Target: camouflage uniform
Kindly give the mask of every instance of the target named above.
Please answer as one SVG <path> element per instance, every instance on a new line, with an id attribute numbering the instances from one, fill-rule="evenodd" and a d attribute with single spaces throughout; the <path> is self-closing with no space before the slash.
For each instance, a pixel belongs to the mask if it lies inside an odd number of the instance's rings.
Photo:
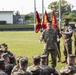
<path id="1" fill-rule="evenodd" d="M 39 72 L 37 72 L 41 75 L 44 75 L 44 71 L 40 68 L 40 56 L 36 55 L 34 56 L 33 57 L 33 65 L 28 67 L 27 70 L 28 72 L 33 73 L 37 70 L 34 69 L 39 69 Z M 35 71 L 34 72 L 34 70 L 35 70 Z"/>
<path id="2" fill-rule="evenodd" d="M 70 54 L 67 59 L 67 65 L 61 68 L 60 73 L 62 75 L 72 75 L 76 73 L 76 67 L 74 66 L 75 62 L 75 56 Z"/>
<path id="3" fill-rule="evenodd" d="M 18 56 L 16 59 L 16 64 L 13 68 L 11 74 L 12 75 L 13 75 L 13 73 L 18 71 L 19 69 L 19 60 L 24 57 L 20 56 Z"/>
<path id="4" fill-rule="evenodd" d="M 31 73 L 33 75 L 37 74 L 38 75 L 46 75 L 46 72 L 39 66 L 38 65 L 36 66 L 32 65 L 34 66 L 30 66 L 29 69 L 26 70 Z"/>
<path id="5" fill-rule="evenodd" d="M 5 67 L 4 60 L 2 59 L 0 59 L 0 75 L 7 75 L 4 71 Z"/>
<path id="6" fill-rule="evenodd" d="M 50 70 L 51 70 L 49 66 L 47 64 L 46 66 L 47 60 L 47 55 L 41 55 L 40 60 L 40 68 L 44 71 L 44 75 L 48 75 L 46 74 L 50 75 L 51 74 Z"/>
<path id="7" fill-rule="evenodd" d="M 46 75 L 44 70 L 38 65 L 31 65 L 33 66 L 29 66 L 27 69 L 27 71 L 33 74 L 35 72 L 31 70 L 34 70 L 32 69 L 39 68 L 39 74 L 42 75 Z"/>
<path id="8" fill-rule="evenodd" d="M 8 53 L 10 58 L 10 63 L 13 63 L 11 64 L 15 63 L 15 57 L 13 57 L 13 55 L 10 51 L 6 50 L 8 51 L 4 51 L 0 50 L 0 55 L 2 55 L 4 53 Z"/>
<path id="9" fill-rule="evenodd" d="M 50 28 L 52 29 L 45 29 L 42 34 L 41 37 L 42 41 L 43 39 L 45 43 L 44 53 L 42 53 L 47 55 L 47 58 L 48 58 L 50 52 L 52 60 L 52 61 L 51 65 L 52 63 L 52 67 L 56 67 L 56 63 L 57 49 L 57 33 L 54 29 Z M 48 60 L 49 59 L 47 59 L 47 60 Z"/>
<path id="10" fill-rule="evenodd" d="M 45 65 L 40 65 L 41 70 L 45 73 L 42 74 L 47 75 L 52 75 L 50 74 L 58 75 L 57 71 L 53 68 L 51 66 Z"/>
<path id="11" fill-rule="evenodd" d="M 41 56 L 40 60 L 41 58 L 40 68 L 44 71 L 44 75 L 49 75 L 53 74 L 57 75 L 57 73 L 55 69 L 50 66 L 46 65 L 47 55 L 41 55 Z"/>
<path id="12" fill-rule="evenodd" d="M 13 73 L 16 72 L 19 70 L 19 66 L 17 65 L 15 65 L 12 70 L 11 73 L 11 75 L 15 74 Z"/>
<path id="13" fill-rule="evenodd" d="M 8 75 L 2 70 L 0 70 L 0 75 Z"/>
<path id="14" fill-rule="evenodd" d="M 28 67 L 27 70 L 29 72 L 31 72 L 32 68 L 35 68 L 33 67 L 38 66 L 39 68 L 40 62 L 40 56 L 36 55 L 34 56 L 33 57 L 33 62 L 34 64 Z"/>
<path id="15" fill-rule="evenodd" d="M 13 68 L 13 64 L 7 63 L 5 63 L 5 70 L 4 71 L 9 75 L 10 75 Z"/>
<path id="16" fill-rule="evenodd" d="M 76 56 L 76 26 L 73 31 L 74 37 L 74 42 L 75 54 Z"/>
<path id="17" fill-rule="evenodd" d="M 64 25 L 63 29 L 62 34 L 64 45 L 64 51 L 65 61 L 65 63 L 68 55 L 68 54 L 72 54 L 72 38 L 71 40 L 72 34 L 72 27 L 69 25 Z"/>
<path id="18" fill-rule="evenodd" d="M 3 53 L 1 56 L 2 59 L 4 59 L 5 66 L 5 70 L 4 71 L 9 75 L 11 74 L 11 71 L 14 65 L 9 63 L 11 62 L 10 61 L 8 53 Z"/>
<path id="19" fill-rule="evenodd" d="M 25 57 L 21 58 L 20 57 L 19 63 L 19 67 L 18 71 L 14 72 L 13 75 L 26 75 L 30 75 L 30 73 L 26 71 L 28 63 L 28 61 L 27 57 L 23 58 Z M 28 74 L 26 74 L 26 73 L 27 73 Z"/>
<path id="20" fill-rule="evenodd" d="M 13 75 L 32 75 L 30 73 L 23 69 L 19 69 L 18 71 L 13 73 Z"/>
<path id="21" fill-rule="evenodd" d="M 63 75 L 73 75 L 76 71 L 76 70 L 75 66 L 71 65 L 66 65 L 68 66 L 64 66 L 60 71 L 60 74 Z"/>
<path id="22" fill-rule="evenodd" d="M 15 64 L 15 58 L 13 53 L 6 49 L 8 48 L 6 44 L 4 43 L 2 44 L 1 45 L 0 56 L 4 53 L 8 53 L 10 59 L 10 63 Z M 7 50 L 2 50 L 4 48 Z"/>
<path id="23" fill-rule="evenodd" d="M 32 67 L 31 71 L 31 75 L 41 75 L 40 68 L 37 66 L 33 66 L 35 67 Z M 43 73 L 43 75 L 44 75 L 44 74 Z"/>

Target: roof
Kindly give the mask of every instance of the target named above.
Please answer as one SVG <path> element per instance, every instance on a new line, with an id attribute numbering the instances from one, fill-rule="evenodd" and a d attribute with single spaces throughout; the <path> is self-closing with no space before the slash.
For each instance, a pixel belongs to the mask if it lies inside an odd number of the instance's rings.
<path id="1" fill-rule="evenodd" d="M 7 13 L 8 12 L 13 13 L 15 11 L 0 11 L 0 13 L 6 12 Z"/>
<path id="2" fill-rule="evenodd" d="M 73 10 L 70 12 L 75 13 L 76 13 L 76 10 Z"/>

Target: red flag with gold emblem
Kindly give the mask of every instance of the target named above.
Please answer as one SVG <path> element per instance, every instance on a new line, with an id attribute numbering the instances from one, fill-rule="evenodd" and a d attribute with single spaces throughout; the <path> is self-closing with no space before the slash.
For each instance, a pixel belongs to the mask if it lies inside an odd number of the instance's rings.
<path id="1" fill-rule="evenodd" d="M 46 26 L 49 19 L 48 20 L 48 15 L 46 11 L 45 11 L 42 22 L 42 28 L 45 29 L 48 27 Z"/>
<path id="2" fill-rule="evenodd" d="M 41 22 L 38 12 L 36 10 L 36 26 L 35 31 L 37 34 L 40 29 L 41 27 Z"/>
<path id="3" fill-rule="evenodd" d="M 52 19 L 51 17 L 52 21 L 52 28 L 55 29 L 56 29 L 56 27 L 58 24 L 58 22 L 56 18 L 55 12 L 53 10 L 52 15 Z"/>

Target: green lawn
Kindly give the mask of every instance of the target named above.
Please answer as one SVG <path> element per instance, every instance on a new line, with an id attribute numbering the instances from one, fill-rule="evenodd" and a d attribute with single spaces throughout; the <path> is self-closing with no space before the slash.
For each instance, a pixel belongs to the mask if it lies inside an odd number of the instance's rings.
<path id="1" fill-rule="evenodd" d="M 35 31 L 13 31 L 9 32 L 11 31 L 7 31 L 5 32 L 0 32 L 0 44 L 5 43 L 7 44 L 10 51 L 14 53 L 16 57 L 19 56 L 27 56 L 29 60 L 29 65 L 33 64 L 32 63 L 32 56 L 37 54 L 40 55 L 43 53 L 43 49 L 44 43 L 40 43 L 39 40 L 39 38 L 41 34 L 40 32 L 38 33 L 33 32 Z M 62 58 L 61 56 L 62 60 L 64 60 L 63 49 L 63 41 L 61 38 L 61 50 Z M 58 69 L 58 70 L 64 65 L 66 64 L 57 63 L 57 65 L 56 69 Z M 50 63 L 49 64 L 50 66 Z"/>

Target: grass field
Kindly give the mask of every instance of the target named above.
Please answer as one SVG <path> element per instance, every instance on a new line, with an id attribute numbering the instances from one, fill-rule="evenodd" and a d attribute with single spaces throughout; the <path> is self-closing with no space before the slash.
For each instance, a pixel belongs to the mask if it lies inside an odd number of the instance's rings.
<path id="1" fill-rule="evenodd" d="M 8 31 L 4 32 L 0 32 L 0 44 L 5 43 L 7 44 L 10 51 L 14 53 L 16 57 L 19 56 L 27 56 L 29 60 L 29 65 L 33 64 L 32 63 L 32 56 L 37 54 L 40 55 L 43 53 L 43 49 L 44 43 L 40 43 L 39 40 L 39 36 L 40 38 L 41 33 L 36 33 L 33 31 L 13 31 L 9 32 L 11 31 Z M 61 60 L 64 60 L 63 49 L 63 41 L 61 37 L 61 53 L 62 55 Z M 66 64 L 58 63 L 57 64 L 56 70 L 57 68 L 58 70 L 64 65 Z"/>

